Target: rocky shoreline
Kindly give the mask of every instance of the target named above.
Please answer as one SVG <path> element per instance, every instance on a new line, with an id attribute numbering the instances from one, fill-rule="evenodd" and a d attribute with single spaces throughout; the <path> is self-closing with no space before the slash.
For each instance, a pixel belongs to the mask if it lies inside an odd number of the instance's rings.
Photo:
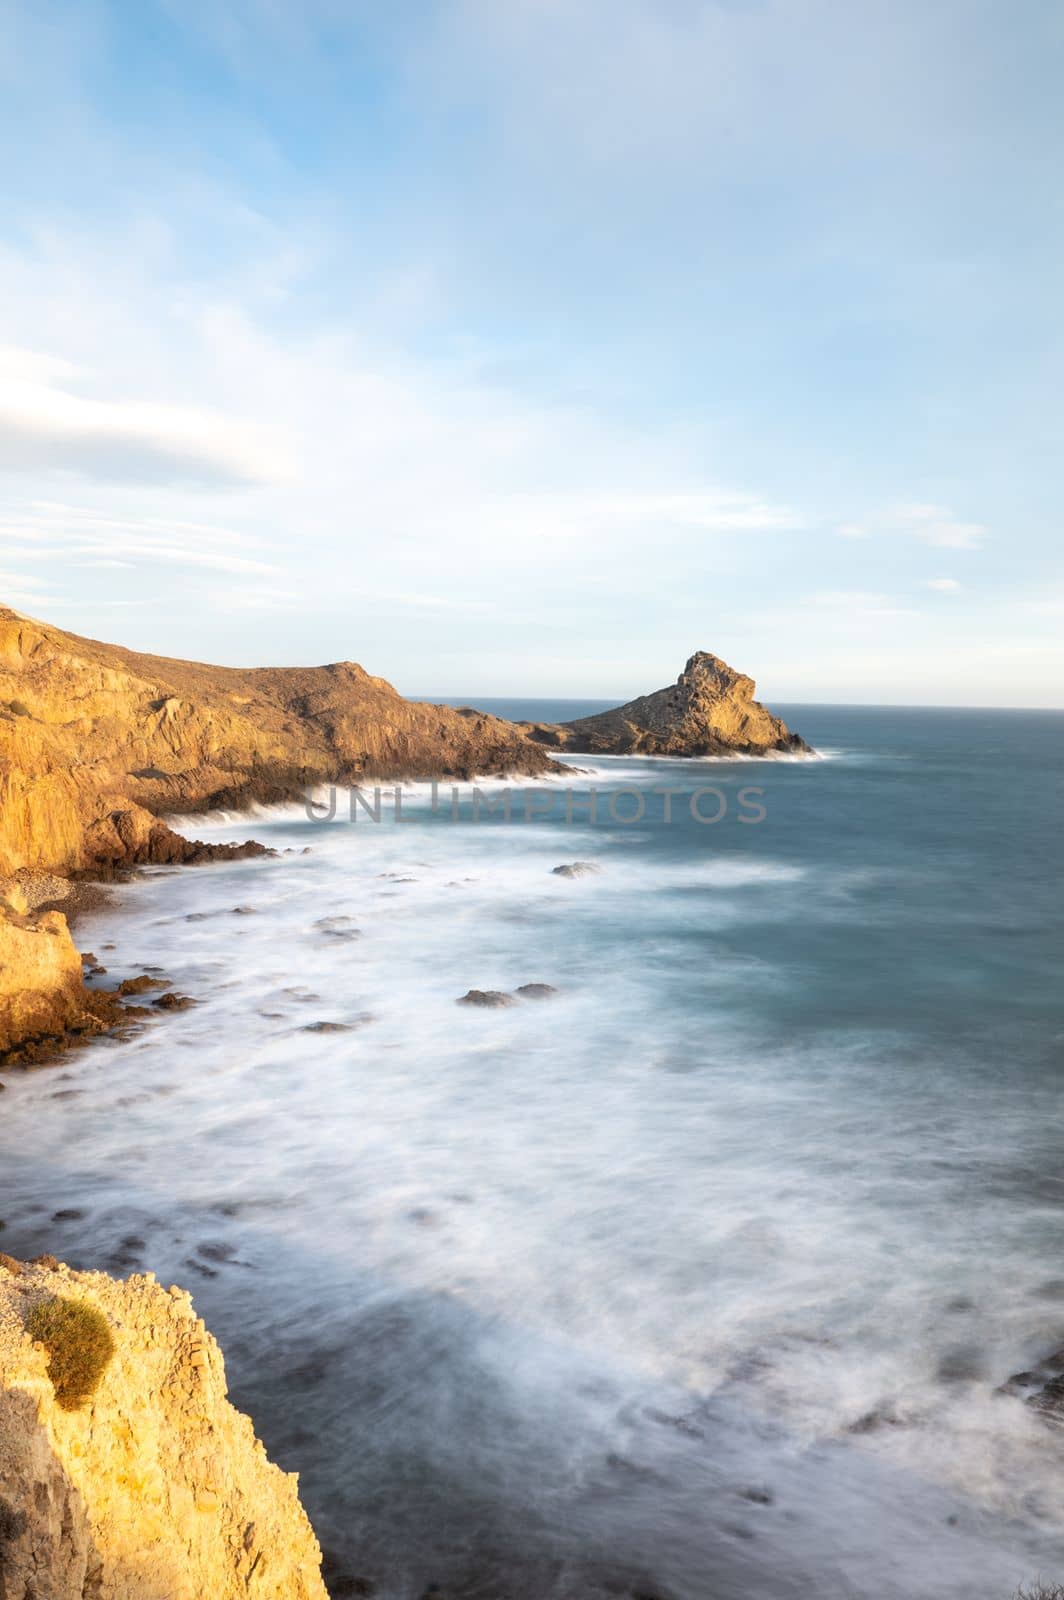
<path id="1" fill-rule="evenodd" d="M 806 752 L 806 743 L 753 699 L 754 682 L 705 651 L 690 657 L 676 684 L 604 714 L 563 725 L 516 724 L 476 710 L 410 702 L 352 661 L 312 668 L 226 668 L 147 655 L 75 636 L 0 606 L 0 1065 L 27 1065 L 132 1020 L 124 995 L 86 986 L 68 919 L 106 884 L 147 865 L 195 865 L 269 853 L 260 842 L 215 846 L 181 836 L 163 817 L 301 799 L 314 785 L 484 776 L 533 777 L 566 771 L 548 750 L 681 755 Z"/>

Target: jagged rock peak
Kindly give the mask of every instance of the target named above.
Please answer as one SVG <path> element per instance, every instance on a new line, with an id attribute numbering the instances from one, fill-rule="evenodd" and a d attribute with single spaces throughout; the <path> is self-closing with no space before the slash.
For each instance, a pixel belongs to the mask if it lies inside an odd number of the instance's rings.
<path id="1" fill-rule="evenodd" d="M 612 710 L 559 725 L 537 725 L 532 736 L 559 748 L 596 753 L 635 753 L 686 756 L 741 754 L 801 753 L 809 750 L 804 740 L 753 698 L 755 682 L 709 651 L 693 652 L 675 683 Z"/>

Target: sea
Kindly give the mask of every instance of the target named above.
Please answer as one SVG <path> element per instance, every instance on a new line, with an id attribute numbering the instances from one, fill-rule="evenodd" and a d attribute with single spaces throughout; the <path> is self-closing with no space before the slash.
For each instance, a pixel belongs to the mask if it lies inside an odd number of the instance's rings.
<path id="1" fill-rule="evenodd" d="M 197 1004 L 31 1072 L 7 1072 L 0 1101 L 0 1247 L 187 1285 L 224 1351 L 232 1396 L 299 1488 L 325 1551 L 332 1595 L 424 1600 L 1009 1600 L 1019 1584 L 1064 1580 L 1064 1429 L 1000 1386 L 1064 1344 L 1064 944 L 1062 932 L 1064 713 L 811 706 L 777 708 L 817 751 L 811 758 L 692 760 L 575 757 L 551 780 L 317 792 L 316 805 L 183 820 L 198 838 L 263 840 L 277 856 L 141 874 L 77 928 L 114 981 L 152 968 Z M 546 720 L 601 709 L 601 702 L 478 701 L 487 711 Z M 470 990 L 500 992 L 510 1004 L 459 1004 Z"/>

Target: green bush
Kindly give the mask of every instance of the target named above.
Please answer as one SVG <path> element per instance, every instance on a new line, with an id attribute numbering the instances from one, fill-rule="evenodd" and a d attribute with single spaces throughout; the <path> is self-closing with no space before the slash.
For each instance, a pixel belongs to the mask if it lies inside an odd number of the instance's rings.
<path id="1" fill-rule="evenodd" d="M 26 1328 L 32 1338 L 47 1347 L 49 1361 L 49 1372 L 58 1404 L 65 1410 L 76 1410 L 91 1399 L 114 1352 L 115 1346 L 107 1321 L 99 1311 L 85 1303 L 62 1297 L 53 1297 L 34 1306 L 27 1319 Z"/>
<path id="2" fill-rule="evenodd" d="M 31 715 L 29 708 L 20 700 L 15 699 L 8 703 L 8 709 L 13 715 L 22 717 Z"/>

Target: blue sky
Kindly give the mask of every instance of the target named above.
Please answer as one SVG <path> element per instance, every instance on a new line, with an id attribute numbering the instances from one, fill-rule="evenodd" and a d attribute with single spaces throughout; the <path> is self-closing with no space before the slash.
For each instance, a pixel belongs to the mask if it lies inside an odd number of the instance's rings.
<path id="1" fill-rule="evenodd" d="M 0 57 L 5 199 L 0 227 L 0 596 L 72 630 L 168 653 L 247 663 L 356 659 L 411 692 L 629 695 L 669 680 L 694 648 L 712 649 L 755 677 L 766 699 L 1051 705 L 1064 704 L 1064 573 L 1060 421 L 1064 12 L 1054 4 L 973 0 L 406 0 L 399 4 L 226 0 L 57 5 L 3 3 Z"/>

